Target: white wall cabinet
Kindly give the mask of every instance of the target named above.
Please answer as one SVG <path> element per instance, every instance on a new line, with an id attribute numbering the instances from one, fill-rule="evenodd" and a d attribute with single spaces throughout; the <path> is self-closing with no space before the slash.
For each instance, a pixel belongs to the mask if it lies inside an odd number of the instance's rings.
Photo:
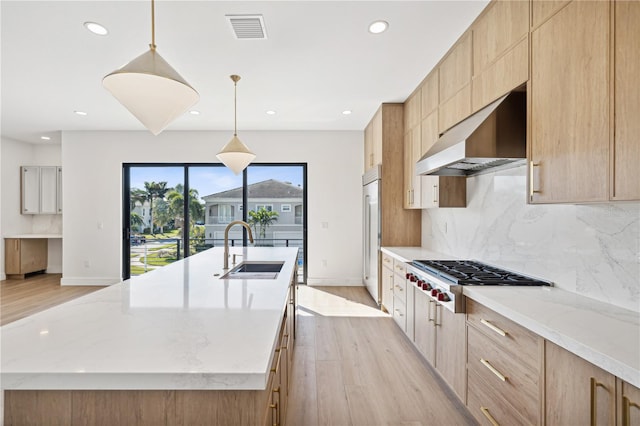
<path id="1" fill-rule="evenodd" d="M 21 166 L 21 214 L 62 214 L 62 168 L 58 166 Z"/>

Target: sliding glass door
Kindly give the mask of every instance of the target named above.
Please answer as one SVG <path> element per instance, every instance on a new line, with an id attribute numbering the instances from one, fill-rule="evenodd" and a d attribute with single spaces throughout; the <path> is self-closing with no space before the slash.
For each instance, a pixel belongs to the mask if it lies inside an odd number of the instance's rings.
<path id="1" fill-rule="evenodd" d="M 212 247 L 223 246 L 225 228 L 234 220 L 243 220 L 251 225 L 256 246 L 286 246 L 299 248 L 298 269 L 299 282 L 306 282 L 306 164 L 258 164 L 249 166 L 241 175 L 236 176 L 229 169 L 218 164 L 125 164 L 123 168 L 123 279 L 142 274 Z M 242 227 L 236 226 L 229 230 L 230 245 L 246 245 L 246 233 Z"/>

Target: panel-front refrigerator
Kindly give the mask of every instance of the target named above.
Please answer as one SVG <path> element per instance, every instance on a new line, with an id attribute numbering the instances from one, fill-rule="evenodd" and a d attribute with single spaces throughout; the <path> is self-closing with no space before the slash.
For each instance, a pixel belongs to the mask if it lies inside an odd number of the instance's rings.
<path id="1" fill-rule="evenodd" d="M 380 165 L 363 175 L 363 222 L 364 226 L 363 231 L 363 282 L 376 303 L 380 305 L 381 290 L 379 279 L 380 233 L 380 187 L 379 183 L 380 175 Z"/>

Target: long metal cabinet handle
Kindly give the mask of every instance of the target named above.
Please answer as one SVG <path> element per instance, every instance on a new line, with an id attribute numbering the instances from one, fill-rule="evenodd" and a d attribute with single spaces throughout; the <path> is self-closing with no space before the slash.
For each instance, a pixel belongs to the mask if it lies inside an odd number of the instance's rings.
<path id="1" fill-rule="evenodd" d="M 437 189 L 437 185 L 433 185 L 433 202 L 436 203 L 438 202 Z"/>
<path id="2" fill-rule="evenodd" d="M 534 193 L 539 193 L 542 191 L 534 189 L 534 167 L 539 167 L 541 163 L 535 163 L 532 161 L 530 161 L 529 166 L 529 177 L 530 199 L 533 200 Z"/>
<path id="3" fill-rule="evenodd" d="M 488 369 L 497 377 L 502 381 L 505 382 L 508 378 L 501 373 L 486 360 L 482 358 L 481 357 L 480 362 Z"/>
<path id="4" fill-rule="evenodd" d="M 597 381 L 595 377 L 590 377 L 590 386 L 591 390 L 590 395 L 591 420 L 590 425 L 595 426 L 597 423 L 597 391 L 598 387 L 602 387 L 604 389 L 609 393 L 609 389 L 603 384 Z"/>
<path id="5" fill-rule="evenodd" d="M 428 310 L 428 320 L 429 322 L 433 322 L 436 320 L 432 318 L 431 317 L 431 306 L 434 301 L 430 299 L 429 301 Z"/>
<path id="6" fill-rule="evenodd" d="M 480 407 L 480 409 L 483 414 L 489 421 L 493 426 L 499 426 L 499 424 L 493 417 L 489 412 L 488 408 L 484 407 Z"/>
<path id="7" fill-rule="evenodd" d="M 506 337 L 507 334 L 508 333 L 494 325 L 487 320 L 481 318 L 480 322 L 487 327 L 496 333 L 504 337 Z"/>

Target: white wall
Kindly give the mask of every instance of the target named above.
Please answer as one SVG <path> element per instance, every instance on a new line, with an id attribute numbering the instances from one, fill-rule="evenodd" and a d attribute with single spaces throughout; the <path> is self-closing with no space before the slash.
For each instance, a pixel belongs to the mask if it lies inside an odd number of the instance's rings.
<path id="1" fill-rule="evenodd" d="M 122 192 L 122 164 L 133 162 L 217 162 L 215 155 L 232 136 L 231 132 L 164 132 L 156 137 L 147 132 L 64 132 L 62 136 L 62 161 L 64 173 L 63 202 L 65 212 L 63 216 L 63 284 L 111 284 L 121 279 Z M 363 139 L 363 132 L 292 132 L 241 132 L 240 137 L 257 155 L 256 162 L 287 162 L 308 163 L 308 272 L 310 284 L 345 285 L 361 285 L 362 240 L 361 211 L 361 186 Z M 328 224 L 327 228 L 322 227 L 323 222 Z"/>
<path id="2" fill-rule="evenodd" d="M 462 209 L 431 209 L 423 211 L 423 246 L 461 258 L 475 259 L 553 281 L 557 287 L 640 312 L 640 203 L 624 202 L 583 205 L 526 205 L 526 165 L 515 169 L 468 178 L 467 183 L 468 208 Z"/>
<path id="3" fill-rule="evenodd" d="M 27 233 L 51 233 L 58 234 L 62 233 L 62 220 L 61 215 L 20 215 L 20 166 L 29 165 L 45 166 L 50 165 L 61 165 L 61 145 L 31 144 L 10 139 L 2 138 L 0 142 L 1 159 L 0 174 L 2 178 L 0 188 L 2 201 L 1 206 L 0 234 L 3 236 Z M 47 273 L 62 273 L 62 244 L 60 240 L 49 240 L 48 261 Z M 4 242 L 2 242 L 0 252 L 1 278 L 5 279 L 4 258 Z"/>

